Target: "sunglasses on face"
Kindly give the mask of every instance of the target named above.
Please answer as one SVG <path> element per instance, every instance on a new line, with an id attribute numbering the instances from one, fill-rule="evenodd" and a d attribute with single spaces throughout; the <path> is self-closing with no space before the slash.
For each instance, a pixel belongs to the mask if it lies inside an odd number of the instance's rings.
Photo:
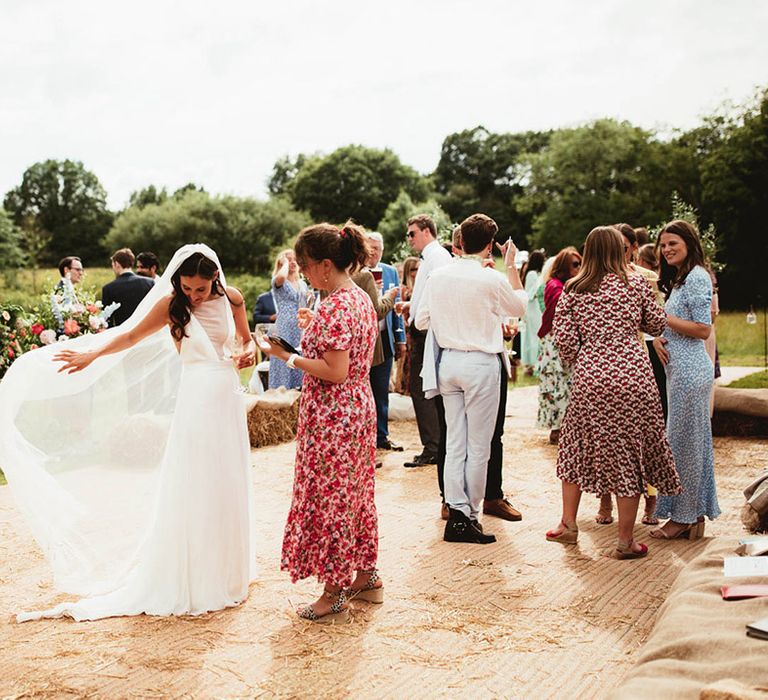
<path id="1" fill-rule="evenodd" d="M 581 261 L 577 260 L 575 260 L 571 262 L 571 266 L 574 268 L 579 268 L 581 264 Z"/>
<path id="2" fill-rule="evenodd" d="M 408 231 L 406 235 L 407 235 L 407 238 L 414 238 L 416 234 L 416 233 L 412 231 Z"/>

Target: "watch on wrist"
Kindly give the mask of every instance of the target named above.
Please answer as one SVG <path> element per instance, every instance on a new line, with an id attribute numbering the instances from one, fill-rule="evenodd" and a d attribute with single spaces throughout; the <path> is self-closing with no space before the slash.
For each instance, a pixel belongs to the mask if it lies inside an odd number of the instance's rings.
<path id="1" fill-rule="evenodd" d="M 296 354 L 291 354 L 288 359 L 287 358 L 286 364 L 289 368 L 294 369 L 296 360 L 300 357 Z"/>

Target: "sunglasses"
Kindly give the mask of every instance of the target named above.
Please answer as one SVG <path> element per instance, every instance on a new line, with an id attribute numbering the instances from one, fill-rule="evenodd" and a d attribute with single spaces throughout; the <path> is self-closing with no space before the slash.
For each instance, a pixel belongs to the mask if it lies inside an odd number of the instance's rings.
<path id="1" fill-rule="evenodd" d="M 575 260 L 571 262 L 571 266 L 575 268 L 579 268 L 581 265 L 581 261 Z"/>
<path id="2" fill-rule="evenodd" d="M 416 234 L 412 231 L 408 231 L 406 235 L 407 235 L 407 238 L 414 238 Z"/>

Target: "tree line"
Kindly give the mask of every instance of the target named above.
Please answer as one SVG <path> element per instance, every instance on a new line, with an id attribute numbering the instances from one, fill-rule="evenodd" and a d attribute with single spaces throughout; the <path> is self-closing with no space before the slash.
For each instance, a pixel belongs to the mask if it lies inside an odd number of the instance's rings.
<path id="1" fill-rule="evenodd" d="M 445 233 L 468 214 L 480 211 L 491 215 L 500 224 L 500 238 L 512 237 L 521 248 L 543 248 L 550 254 L 567 245 L 581 245 L 587 232 L 595 225 L 622 221 L 653 229 L 671 217 L 675 200 L 695 211 L 700 227 L 715 229 L 723 306 L 734 308 L 766 304 L 766 276 L 761 268 L 768 252 L 765 227 L 768 211 L 768 89 L 761 89 L 746 105 L 721 107 L 693 129 L 663 135 L 622 121 L 602 118 L 580 126 L 538 132 L 494 133 L 481 126 L 448 135 L 443 142 L 437 167 L 427 176 L 402 163 L 395 152 L 348 144 L 329 154 L 313 153 L 281 158 L 275 164 L 267 184 L 269 199 L 212 195 L 193 182 L 173 192 L 151 185 L 133 193 L 122 212 L 108 211 L 105 192 L 96 175 L 79 162 L 50 160 L 32 165 L 24 173 L 20 184 L 5 195 L 0 215 L 0 266 L 8 268 L 24 265 L 51 265 L 67 254 L 79 254 L 87 264 L 103 264 L 109 252 L 121 246 L 152 250 L 165 259 L 184 242 L 203 241 L 216 248 L 227 268 L 261 274 L 270 271 L 273 251 L 311 221 L 341 222 L 350 218 L 385 235 L 385 249 L 391 258 L 404 255 L 405 218 L 417 212 L 429 211 Z"/>

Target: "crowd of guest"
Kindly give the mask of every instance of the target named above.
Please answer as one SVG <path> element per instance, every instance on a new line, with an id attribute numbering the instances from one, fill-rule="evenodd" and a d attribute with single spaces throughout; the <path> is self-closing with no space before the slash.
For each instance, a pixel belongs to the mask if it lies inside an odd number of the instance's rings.
<path id="1" fill-rule="evenodd" d="M 505 496 L 502 479 L 504 421 L 511 368 L 508 344 L 519 325 L 519 364 L 527 374 L 538 376 L 538 426 L 549 431 L 549 441 L 558 447 L 555 471 L 563 489 L 559 522 L 545 539 L 570 545 L 578 540 L 578 512 L 583 491 L 601 499 L 596 522 L 612 524 L 614 498 L 618 512 L 616 559 L 646 557 L 648 546 L 635 540 L 635 525 L 642 496 L 645 500 L 642 523 L 657 526 L 649 535 L 661 539 L 702 537 L 705 519 L 718 517 L 710 416 L 715 360 L 713 323 L 717 310 L 716 290 L 696 229 L 685 221 L 671 221 L 651 244 L 645 231 L 624 223 L 595 227 L 580 250 L 569 245 L 547 259 L 543 251 L 532 251 L 522 265 L 512 240 L 500 246 L 498 225 L 488 216 L 476 213 L 455 229 L 450 245 L 441 245 L 433 218 L 421 214 L 404 221 L 405 237 L 414 253 L 397 266 L 384 263 L 384 237 L 354 225 L 319 224 L 302 230 L 294 246 L 277 254 L 269 290 L 258 297 L 253 313 L 253 325 L 270 324 L 260 350 L 269 357 L 269 387 L 301 388 L 294 491 L 283 544 L 282 565 L 294 580 L 314 576 L 323 584 L 323 594 L 298 614 L 310 620 L 331 621 L 346 618 L 350 598 L 383 602 L 383 584 L 377 571 L 377 518 L 373 495 L 377 450 L 402 451 L 390 437 L 388 415 L 391 390 L 411 397 L 422 450 L 403 463 L 409 469 L 435 466 L 445 541 L 486 544 L 496 540 L 482 525 L 481 513 L 514 522 L 524 517 Z M 112 318 L 115 326 L 128 318 L 151 288 L 161 262 L 152 254 L 120 249 L 111 257 L 115 280 L 102 288 L 102 301 L 121 305 Z M 60 290 L 72 294 L 84 271 L 79 257 L 62 259 Z M 494 252 L 501 254 L 504 271 L 495 270 Z"/>

